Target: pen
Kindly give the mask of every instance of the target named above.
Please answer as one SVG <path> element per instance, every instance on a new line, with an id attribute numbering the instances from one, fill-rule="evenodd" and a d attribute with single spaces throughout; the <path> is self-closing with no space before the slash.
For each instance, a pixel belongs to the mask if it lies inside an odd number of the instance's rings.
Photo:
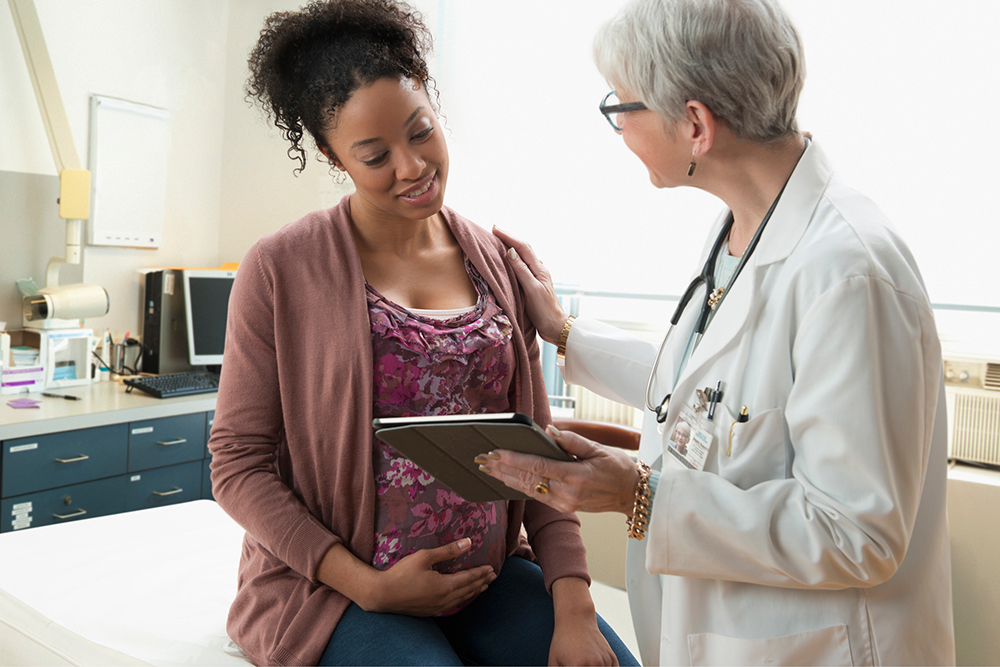
<path id="1" fill-rule="evenodd" d="M 730 429 L 729 436 L 729 443 L 726 455 L 731 456 L 733 433 L 735 426 L 739 423 L 743 423 L 747 422 L 749 418 L 748 413 L 748 407 L 744 404 L 736 421 L 734 421 Z"/>
<path id="2" fill-rule="evenodd" d="M 714 416 L 716 407 L 723 395 L 722 389 L 723 385 L 722 381 L 720 380 L 717 385 L 716 389 L 708 392 L 710 397 L 710 404 L 707 416 L 708 420 L 714 420 Z"/>
<path id="3" fill-rule="evenodd" d="M 55 398 L 60 398 L 68 400 L 81 400 L 80 397 L 71 395 L 64 395 L 45 392 L 42 392 L 41 396 Z"/>

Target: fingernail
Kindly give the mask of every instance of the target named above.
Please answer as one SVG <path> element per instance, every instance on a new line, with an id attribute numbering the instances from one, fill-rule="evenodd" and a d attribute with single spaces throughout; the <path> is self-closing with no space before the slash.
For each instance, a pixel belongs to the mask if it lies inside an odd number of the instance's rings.
<path id="1" fill-rule="evenodd" d="M 553 425 L 551 424 L 546 427 L 546 429 L 552 436 L 557 438 L 561 436 L 561 432 Z"/>
<path id="2" fill-rule="evenodd" d="M 501 460 L 501 459 L 500 455 L 493 451 L 491 451 L 486 455 L 490 458 L 496 460 Z"/>
<path id="3" fill-rule="evenodd" d="M 512 247 L 508 249 L 507 254 L 508 258 L 512 261 L 514 261 L 518 259 L 518 254 L 516 250 Z"/>
<path id="4" fill-rule="evenodd" d="M 489 461 L 486 457 L 482 456 L 477 456 L 474 460 L 475 463 L 482 465 L 488 465 Z"/>
<path id="5" fill-rule="evenodd" d="M 479 470 L 484 473 L 492 475 L 492 469 L 484 465 L 479 465 Z"/>
<path id="6" fill-rule="evenodd" d="M 460 548 L 465 549 L 471 546 L 471 539 L 469 538 L 463 538 L 463 539 L 459 541 L 459 544 Z"/>

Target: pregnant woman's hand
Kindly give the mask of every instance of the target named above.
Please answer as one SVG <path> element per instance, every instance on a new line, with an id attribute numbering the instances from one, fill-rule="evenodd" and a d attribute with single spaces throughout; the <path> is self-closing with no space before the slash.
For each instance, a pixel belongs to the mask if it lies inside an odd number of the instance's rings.
<path id="1" fill-rule="evenodd" d="M 491 566 L 485 565 L 451 574 L 442 574 L 432 568 L 436 563 L 452 560 L 468 550 L 472 544 L 468 537 L 436 548 L 421 550 L 402 558 L 390 568 L 378 573 L 376 590 L 372 591 L 370 606 L 365 610 L 422 617 L 433 616 L 470 601 L 484 591 L 496 577 Z"/>

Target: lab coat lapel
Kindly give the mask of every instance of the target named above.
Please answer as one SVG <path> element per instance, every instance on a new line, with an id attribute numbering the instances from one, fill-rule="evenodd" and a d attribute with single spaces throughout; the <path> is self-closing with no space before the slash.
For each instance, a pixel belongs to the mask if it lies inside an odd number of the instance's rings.
<path id="1" fill-rule="evenodd" d="M 702 339 L 693 353 L 677 385 L 677 392 L 684 395 L 693 391 L 694 387 L 689 388 L 685 386 L 687 379 L 693 376 L 702 377 L 703 367 L 733 343 L 743 328 L 750 310 L 750 306 L 757 292 L 756 267 L 752 257 L 742 272 L 717 309 Z"/>
<path id="2" fill-rule="evenodd" d="M 696 387 L 684 384 L 690 377 L 696 376 L 707 384 L 713 378 L 702 378 L 706 366 L 735 342 L 746 324 L 752 306 L 758 295 L 767 267 L 787 258 L 798 244 L 832 175 L 832 171 L 823 152 L 814 141 L 810 141 L 789 179 L 781 198 L 761 236 L 758 247 L 718 308 L 703 338 L 692 355 L 674 393 L 692 393 Z"/>
<path id="3" fill-rule="evenodd" d="M 661 366 L 666 372 L 659 376 L 663 392 L 657 395 L 663 397 L 674 385 L 674 381 L 677 377 L 677 370 L 682 362 L 687 346 L 687 338 L 692 335 L 706 298 L 706 286 L 703 281 L 696 289 L 676 324 L 671 327 L 667 334 L 668 339 L 663 353 L 666 358 L 662 360 Z M 710 255 L 712 247 L 728 218 L 728 210 L 717 217 L 698 262 L 698 272 L 691 275 L 691 280 L 696 278 Z"/>

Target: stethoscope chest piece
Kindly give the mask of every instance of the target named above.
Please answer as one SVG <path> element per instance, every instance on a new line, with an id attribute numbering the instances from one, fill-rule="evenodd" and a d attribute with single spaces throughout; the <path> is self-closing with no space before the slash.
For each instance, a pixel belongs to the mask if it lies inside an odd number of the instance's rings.
<path id="1" fill-rule="evenodd" d="M 655 407 L 654 411 L 656 415 L 656 420 L 659 425 L 663 425 L 666 421 L 669 410 L 669 406 L 671 395 L 668 393 L 660 404 Z"/>

